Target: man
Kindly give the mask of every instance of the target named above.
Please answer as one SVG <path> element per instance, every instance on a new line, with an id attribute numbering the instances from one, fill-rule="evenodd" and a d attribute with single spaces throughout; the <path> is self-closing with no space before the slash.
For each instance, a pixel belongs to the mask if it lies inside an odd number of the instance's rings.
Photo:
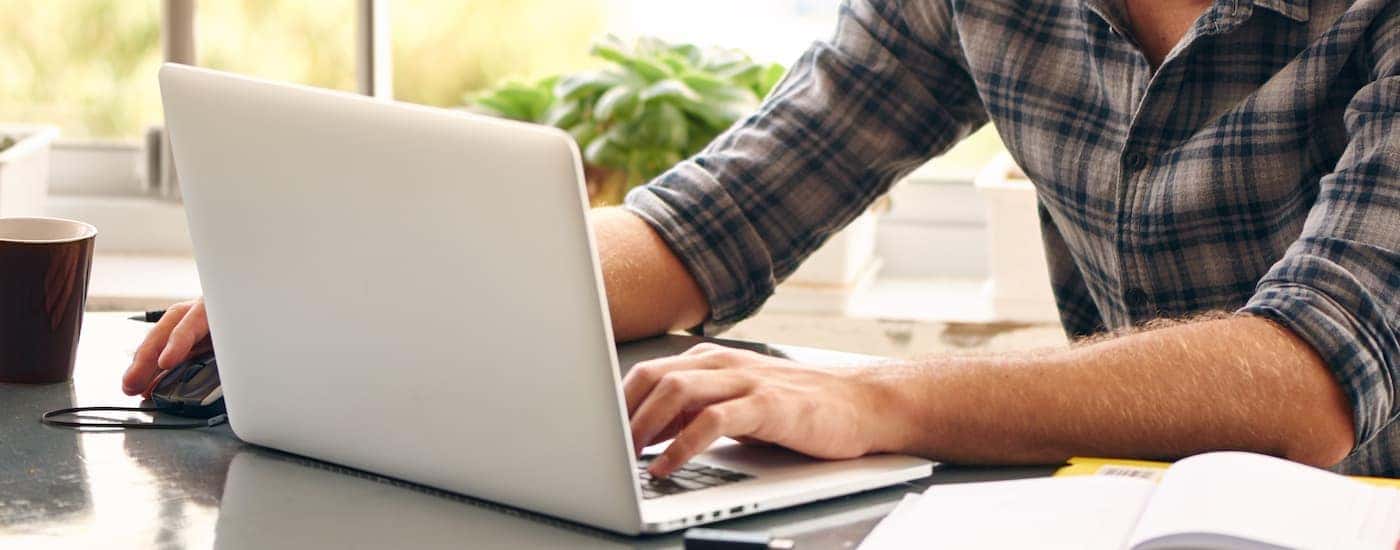
<path id="1" fill-rule="evenodd" d="M 623 383 L 636 445 L 675 439 L 650 469 L 664 476 L 720 436 L 772 443 L 819 457 L 840 458 L 890 450 L 961 463 L 1051 463 L 1075 454 L 1171 458 L 1217 449 L 1253 450 L 1353 473 L 1400 474 L 1400 426 L 1394 424 L 1400 309 L 1400 4 L 1381 0 L 1230 0 L 938 1 L 850 0 L 832 40 L 812 46 L 756 114 L 742 121 L 699 154 L 629 195 L 626 206 L 592 213 L 617 338 L 625 341 L 675 329 L 718 330 L 751 314 L 803 258 L 904 174 L 990 120 L 1038 190 L 1042 227 L 1064 328 L 1074 338 L 1105 333 L 1068 349 L 987 357 L 938 357 L 874 367 L 828 370 L 711 345 L 637 366 Z M 123 381 L 128 394 L 141 390 L 156 370 L 177 364 L 208 332 L 201 302 L 180 305 L 153 329 Z"/>

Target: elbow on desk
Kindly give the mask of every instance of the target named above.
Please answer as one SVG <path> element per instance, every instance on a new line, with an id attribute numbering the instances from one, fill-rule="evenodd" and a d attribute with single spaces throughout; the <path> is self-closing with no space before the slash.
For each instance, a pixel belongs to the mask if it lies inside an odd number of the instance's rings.
<path id="1" fill-rule="evenodd" d="M 1308 421 L 1309 426 L 1305 426 L 1298 433 L 1302 435 L 1291 438 L 1283 447 L 1283 456 L 1289 460 L 1320 468 L 1330 468 L 1337 465 L 1351 453 L 1355 444 L 1355 436 L 1350 407 L 1345 407 L 1345 411 L 1321 411 Z"/>

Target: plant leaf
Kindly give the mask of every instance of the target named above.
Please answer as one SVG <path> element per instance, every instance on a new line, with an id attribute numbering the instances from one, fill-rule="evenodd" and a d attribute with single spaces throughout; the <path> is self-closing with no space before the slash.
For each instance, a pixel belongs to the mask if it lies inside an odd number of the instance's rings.
<path id="1" fill-rule="evenodd" d="M 701 95 L 701 101 L 679 100 L 676 104 L 687 113 L 696 117 L 712 128 L 721 130 L 731 125 L 741 117 L 753 111 L 757 105 L 757 99 L 749 88 L 728 86 Z"/>
<path id="2" fill-rule="evenodd" d="M 600 42 L 592 47 L 592 54 L 603 59 L 613 62 L 647 82 L 653 82 L 670 76 L 670 70 L 662 63 L 629 54 L 616 45 L 606 42 Z"/>
<path id="3" fill-rule="evenodd" d="M 624 82 L 624 77 L 612 71 L 586 71 L 567 76 L 559 80 L 555 86 L 553 92 L 556 97 L 571 100 L 596 94 Z"/>
<path id="4" fill-rule="evenodd" d="M 650 85 L 640 93 L 641 102 L 651 102 L 657 100 L 686 99 L 692 101 L 700 101 L 702 97 L 681 80 L 672 78 L 659 81 Z"/>
<path id="5" fill-rule="evenodd" d="M 684 58 L 689 65 L 693 67 L 697 67 L 701 65 L 703 61 L 703 53 L 699 47 L 693 44 L 679 44 L 671 46 L 670 51 Z"/>
<path id="6" fill-rule="evenodd" d="M 705 61 L 703 67 L 707 72 L 718 73 L 733 70 L 737 67 L 752 63 L 749 57 L 738 50 L 728 49 L 714 49 L 709 52 L 708 58 Z"/>
<path id="7" fill-rule="evenodd" d="M 757 85 L 754 91 L 757 96 L 761 98 L 766 98 L 787 73 L 787 68 L 781 64 L 777 63 L 770 63 L 757 78 Z"/>
<path id="8" fill-rule="evenodd" d="M 621 85 L 610 89 L 599 98 L 593 112 L 595 119 L 602 121 L 618 118 L 626 118 L 631 116 L 636 109 L 638 101 L 638 94 L 634 87 Z"/>
<path id="9" fill-rule="evenodd" d="M 542 123 L 559 128 L 570 128 L 582 121 L 585 109 L 583 102 L 573 101 L 570 101 L 553 104 L 545 113 L 541 120 Z"/>
<path id="10" fill-rule="evenodd" d="M 574 139 L 581 149 L 586 149 L 598 137 L 598 125 L 588 122 L 583 122 L 570 127 L 567 131 Z"/>
<path id="11" fill-rule="evenodd" d="M 723 87 L 728 85 L 725 81 L 707 73 L 691 72 L 679 76 L 680 80 L 693 90 L 703 94 Z"/>
<path id="12" fill-rule="evenodd" d="M 592 141 L 584 150 L 584 159 L 591 164 L 621 169 L 627 169 L 627 150 L 615 142 L 610 135 L 605 133 Z"/>
<path id="13" fill-rule="evenodd" d="M 547 80 L 530 84 L 515 82 L 508 82 L 472 100 L 472 105 L 478 108 L 482 108 L 498 116 L 524 121 L 535 122 L 542 120 L 545 112 L 553 102 L 553 94 L 548 84 L 553 84 Z"/>
<path id="14" fill-rule="evenodd" d="M 615 140 L 621 144 L 639 148 L 679 149 L 687 145 L 689 131 L 688 122 L 683 111 L 671 103 L 648 103 L 639 116 L 612 129 L 609 133 L 616 132 Z"/>

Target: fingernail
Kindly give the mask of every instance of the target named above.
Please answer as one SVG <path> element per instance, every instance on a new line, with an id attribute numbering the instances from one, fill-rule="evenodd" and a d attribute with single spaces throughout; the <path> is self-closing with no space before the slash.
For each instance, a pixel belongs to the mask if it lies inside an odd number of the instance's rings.
<path id="1" fill-rule="evenodd" d="M 668 470 L 670 459 L 664 454 L 653 459 L 648 469 L 651 474 L 655 476 L 666 476 L 669 472 L 669 468 Z M 668 472 L 665 474 L 660 472 Z"/>

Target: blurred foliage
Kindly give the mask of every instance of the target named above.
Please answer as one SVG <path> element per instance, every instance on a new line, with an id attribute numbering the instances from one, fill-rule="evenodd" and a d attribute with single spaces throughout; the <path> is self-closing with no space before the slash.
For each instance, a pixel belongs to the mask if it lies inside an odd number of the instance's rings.
<path id="1" fill-rule="evenodd" d="M 159 106 L 154 76 L 159 56 L 159 5 L 155 0 L 0 0 L 0 41 L 0 122 L 57 123 L 70 135 L 134 136 L 146 125 L 158 120 Z"/>
<path id="2" fill-rule="evenodd" d="M 161 123 L 156 73 L 160 62 L 160 8 L 158 0 L 0 0 L 0 83 L 0 121 L 55 124 L 70 138 L 136 139 L 146 126 Z M 588 45 L 603 29 L 605 0 L 393 0 L 390 11 L 394 39 L 395 93 L 398 99 L 441 106 L 457 105 L 464 93 L 485 88 L 507 78 L 526 78 L 589 66 Z M 258 76 L 344 90 L 354 89 L 355 3 L 349 0 L 211 0 L 198 3 L 197 27 L 199 64 Z"/>
<path id="3" fill-rule="evenodd" d="M 697 150 L 730 121 L 751 109 L 781 69 L 753 64 L 734 51 L 702 51 L 692 46 L 647 41 L 626 45 L 609 39 L 590 51 L 590 42 L 605 29 L 607 0 L 392 0 L 390 17 L 393 33 L 395 95 L 398 99 L 438 106 L 459 106 L 464 95 L 490 103 L 479 92 L 508 81 L 493 93 L 527 102 L 507 116 L 564 126 L 575 134 L 589 160 L 616 167 L 613 175 L 632 185 Z M 59 125 L 66 138 L 137 140 L 146 127 L 162 121 L 156 75 L 160 61 L 160 0 L 0 0 L 0 121 Z M 198 54 L 202 65 L 270 78 L 346 90 L 354 88 L 355 9 L 352 0 L 205 0 L 198 3 Z M 975 170 L 1003 148 L 988 128 L 957 147 L 937 163 L 958 170 Z M 554 91 L 564 85 L 577 86 L 569 99 L 555 106 Z M 659 121 L 674 120 L 679 110 L 685 124 L 663 125 Z M 571 74 L 565 81 L 540 77 L 555 74 Z M 608 116 L 596 116 L 605 98 Z M 660 145 L 638 141 L 655 136 Z M 721 65 L 736 62 L 740 73 Z"/>
<path id="4" fill-rule="evenodd" d="M 604 194 L 600 202 L 616 202 L 627 189 L 642 184 L 701 149 L 740 118 L 751 113 L 786 72 L 782 65 L 757 63 L 744 53 L 730 49 L 703 49 L 693 44 L 672 44 L 656 38 L 642 38 L 630 44 L 610 36 L 594 44 L 591 53 L 608 64 L 603 68 L 541 79 L 533 83 L 508 82 L 488 92 L 467 98 L 475 108 L 498 116 L 551 125 L 568 131 L 577 141 L 588 164 L 622 174 L 622 182 L 618 189 L 599 189 L 607 184 L 594 182 L 595 191 Z"/>
<path id="5" fill-rule="evenodd" d="M 607 0 L 394 0 L 391 9 L 394 39 L 395 97 L 400 100 L 438 106 L 460 106 L 464 94 L 485 89 L 507 79 L 528 79 L 597 65 L 589 56 L 589 44 L 605 30 Z"/>
<path id="6" fill-rule="evenodd" d="M 7 135 L 0 135 L 0 154 L 17 143 L 15 138 L 11 136 Z"/>

